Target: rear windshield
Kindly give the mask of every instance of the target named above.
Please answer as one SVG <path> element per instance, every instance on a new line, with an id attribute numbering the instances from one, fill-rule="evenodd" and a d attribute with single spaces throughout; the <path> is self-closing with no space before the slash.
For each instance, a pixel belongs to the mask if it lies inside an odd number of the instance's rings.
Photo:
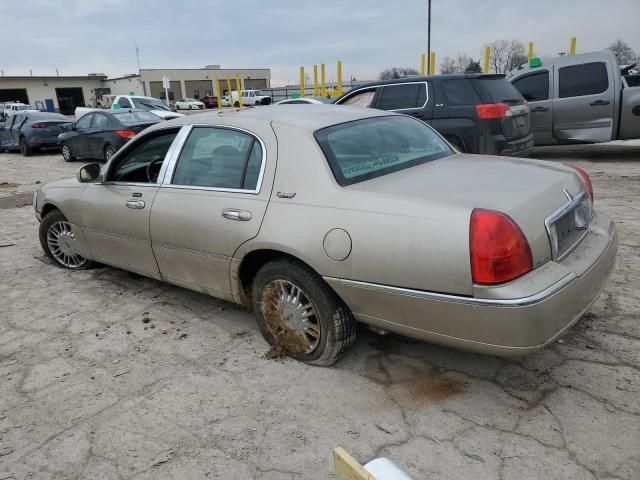
<path id="1" fill-rule="evenodd" d="M 338 183 L 343 186 L 352 184 L 395 172 L 453 154 L 452 150 L 429 126 L 418 120 L 402 116 L 390 116 L 364 119 L 336 125 L 316 131 L 315 136 L 329 162 L 334 175 Z"/>
<path id="2" fill-rule="evenodd" d="M 520 93 L 509 81 L 502 77 L 477 77 L 478 84 L 489 96 L 491 101 L 498 103 L 519 104 L 524 104 L 524 99 Z"/>
<path id="3" fill-rule="evenodd" d="M 123 123 L 153 122 L 157 122 L 161 119 L 159 117 L 150 112 L 142 111 L 136 112 L 123 112 L 113 113 L 117 120 Z"/>

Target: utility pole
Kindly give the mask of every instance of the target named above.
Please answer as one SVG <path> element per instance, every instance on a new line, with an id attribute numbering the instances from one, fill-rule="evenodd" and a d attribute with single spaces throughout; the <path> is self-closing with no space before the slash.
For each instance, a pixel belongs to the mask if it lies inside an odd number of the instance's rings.
<path id="1" fill-rule="evenodd" d="M 427 53 L 427 73 L 428 75 L 431 71 L 431 49 L 430 45 L 431 37 L 431 0 L 428 0 L 428 35 L 427 44 L 428 42 L 427 48 L 428 52 Z"/>
<path id="2" fill-rule="evenodd" d="M 137 41 L 134 41 L 136 53 L 137 59 L 138 73 L 140 73 L 140 64 L 139 49 L 137 45 Z"/>

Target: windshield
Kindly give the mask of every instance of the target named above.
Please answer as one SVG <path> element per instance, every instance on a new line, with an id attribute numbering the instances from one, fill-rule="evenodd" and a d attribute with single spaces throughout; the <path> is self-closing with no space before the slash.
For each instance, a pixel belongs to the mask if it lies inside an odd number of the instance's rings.
<path id="1" fill-rule="evenodd" d="M 19 105 L 21 106 L 16 106 L 16 109 L 20 111 L 25 110 L 32 109 L 33 107 L 29 105 Z"/>
<path id="2" fill-rule="evenodd" d="M 170 111 L 170 108 L 165 104 L 159 100 L 144 98 L 146 99 L 134 99 L 136 107 L 146 110 L 159 110 Z"/>
<path id="3" fill-rule="evenodd" d="M 160 118 L 152 113 L 147 111 L 126 111 L 124 112 L 113 113 L 114 116 L 121 122 L 126 124 L 130 123 L 145 122 L 159 122 Z"/>
<path id="4" fill-rule="evenodd" d="M 315 132 L 315 136 L 329 162 L 337 182 L 343 186 L 367 180 L 408 168 L 453 154 L 453 150 L 428 126 L 421 121 L 402 116 L 391 116 L 364 119 L 328 127 Z"/>

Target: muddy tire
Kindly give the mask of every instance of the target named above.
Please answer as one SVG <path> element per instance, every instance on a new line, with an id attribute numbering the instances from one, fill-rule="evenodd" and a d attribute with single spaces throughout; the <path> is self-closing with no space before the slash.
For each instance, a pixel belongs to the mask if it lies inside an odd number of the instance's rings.
<path id="1" fill-rule="evenodd" d="M 20 137 L 19 144 L 21 154 L 26 157 L 30 156 L 32 154 L 32 150 L 30 146 L 29 146 L 26 138 L 24 137 Z"/>
<path id="2" fill-rule="evenodd" d="M 51 210 L 43 219 L 39 228 L 39 238 L 42 248 L 49 259 L 51 259 L 56 266 L 73 270 L 82 270 L 94 267 L 96 263 L 86 259 L 77 253 L 75 249 L 75 236 L 71 230 L 71 226 L 64 215 L 58 210 Z"/>
<path id="3" fill-rule="evenodd" d="M 356 323 L 347 307 L 322 279 L 319 275 L 305 265 L 290 259 L 279 259 L 267 263 L 257 273 L 252 284 L 252 302 L 258 325 L 264 337 L 272 347 L 272 351 L 276 351 L 310 365 L 323 366 L 333 365 L 354 343 L 356 336 Z"/>

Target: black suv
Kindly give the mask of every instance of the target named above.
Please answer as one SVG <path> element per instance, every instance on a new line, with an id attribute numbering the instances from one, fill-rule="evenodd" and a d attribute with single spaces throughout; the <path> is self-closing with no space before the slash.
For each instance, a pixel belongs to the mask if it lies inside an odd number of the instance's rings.
<path id="1" fill-rule="evenodd" d="M 368 107 L 398 112 L 413 116 L 427 122 L 460 151 L 470 153 L 525 156 L 529 154 L 533 146 L 533 137 L 530 127 L 529 106 L 522 96 L 503 75 L 489 74 L 456 74 L 450 75 L 409 77 L 366 84 L 357 87 L 335 100 L 336 104 Z"/>

